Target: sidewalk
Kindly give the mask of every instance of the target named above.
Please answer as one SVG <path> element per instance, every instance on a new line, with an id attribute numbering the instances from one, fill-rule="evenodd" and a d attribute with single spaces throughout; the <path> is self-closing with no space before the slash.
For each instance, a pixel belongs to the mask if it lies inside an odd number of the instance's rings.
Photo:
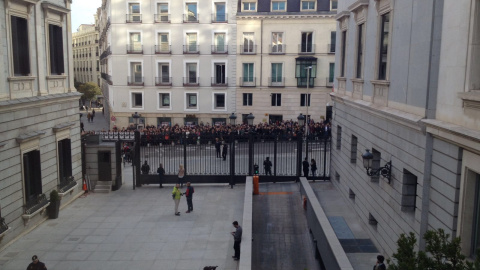
<path id="1" fill-rule="evenodd" d="M 84 130 L 87 131 L 94 131 L 109 130 L 109 123 L 102 112 L 102 108 L 89 108 L 89 110 L 87 111 L 81 111 L 79 112 L 83 114 L 80 121 L 84 123 Z M 92 122 L 89 122 L 87 118 L 87 114 L 92 112 L 92 110 L 95 110 L 95 116 Z"/>
<path id="2" fill-rule="evenodd" d="M 125 183 L 120 190 L 106 194 L 91 193 L 85 197 L 81 197 L 60 211 L 59 218 L 46 221 L 0 253 L 0 269 L 5 270 L 25 270 L 34 255 L 38 255 L 40 260 L 45 263 L 48 269 L 68 270 L 72 269 L 105 270 L 134 269 L 197 270 L 210 265 L 219 266 L 219 270 L 237 270 L 238 262 L 233 260 L 233 238 L 230 233 L 233 229 L 232 222 L 237 219 L 242 225 L 244 189 L 244 185 L 237 185 L 233 190 L 228 186 L 195 186 L 194 202 L 194 213 L 185 213 L 187 206 L 184 197 L 180 203 L 181 216 L 174 216 L 174 204 L 171 197 L 172 185 L 159 190 L 158 185 L 146 186 L 133 190 L 131 166 L 125 169 Z"/>

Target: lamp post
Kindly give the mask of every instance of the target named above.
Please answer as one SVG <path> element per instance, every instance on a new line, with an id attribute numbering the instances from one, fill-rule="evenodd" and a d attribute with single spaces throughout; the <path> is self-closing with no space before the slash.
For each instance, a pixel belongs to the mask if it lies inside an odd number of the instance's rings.
<path id="1" fill-rule="evenodd" d="M 237 116 L 233 113 L 229 116 L 230 124 L 230 125 L 234 126 L 236 124 L 236 120 Z"/>
<path id="2" fill-rule="evenodd" d="M 389 184 L 391 180 L 391 161 L 387 162 L 383 167 L 380 167 L 376 169 L 372 168 L 373 164 L 373 160 L 374 156 L 373 155 L 368 148 L 366 151 L 362 156 L 363 161 L 363 165 L 366 170 L 367 175 L 370 176 L 375 176 L 380 175 L 384 177 L 388 180 Z"/>
<path id="3" fill-rule="evenodd" d="M 252 126 L 255 118 L 251 112 L 246 118 L 249 126 Z"/>
<path id="4" fill-rule="evenodd" d="M 305 132 L 307 139 L 308 137 L 308 130 L 309 120 L 309 116 L 308 112 L 310 103 L 309 92 L 309 86 L 310 74 L 312 67 L 313 66 L 309 66 L 304 68 L 307 70 L 307 88 L 306 103 L 305 101 L 306 107 L 306 117 Z"/>
<path id="5" fill-rule="evenodd" d="M 300 114 L 297 118 L 299 125 L 302 126 L 305 124 L 305 117 L 301 112 Z"/>
<path id="6" fill-rule="evenodd" d="M 140 116 L 136 111 L 133 115 L 132 113 L 132 117 L 134 121 L 135 126 L 135 130 L 138 130 L 138 123 Z"/>

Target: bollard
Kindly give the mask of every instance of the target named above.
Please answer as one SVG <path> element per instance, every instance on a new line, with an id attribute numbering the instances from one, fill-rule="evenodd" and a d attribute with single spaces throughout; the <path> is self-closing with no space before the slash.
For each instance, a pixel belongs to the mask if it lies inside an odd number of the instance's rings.
<path id="1" fill-rule="evenodd" d="M 258 175 L 254 175 L 253 178 L 253 194 L 255 195 L 259 195 L 259 177 Z"/>

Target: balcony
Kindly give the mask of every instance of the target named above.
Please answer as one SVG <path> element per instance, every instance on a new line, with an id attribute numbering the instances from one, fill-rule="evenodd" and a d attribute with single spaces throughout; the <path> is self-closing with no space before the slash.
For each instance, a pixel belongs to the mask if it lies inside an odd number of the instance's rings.
<path id="1" fill-rule="evenodd" d="M 336 44 L 328 44 L 327 52 L 330 54 L 335 54 L 335 50 Z"/>
<path id="2" fill-rule="evenodd" d="M 136 13 L 132 14 L 126 14 L 126 23 L 142 23 L 142 14 Z"/>
<path id="3" fill-rule="evenodd" d="M 268 86 L 271 87 L 285 87 L 285 77 L 269 77 L 268 80 Z"/>
<path id="4" fill-rule="evenodd" d="M 170 23 L 170 14 L 154 14 L 154 17 L 155 23 Z"/>
<path id="5" fill-rule="evenodd" d="M 226 13 L 214 13 L 210 15 L 212 16 L 211 21 L 213 23 L 228 23 L 228 14 Z"/>
<path id="6" fill-rule="evenodd" d="M 228 54 L 228 45 L 212 45 L 211 48 L 212 49 L 211 52 L 213 54 Z"/>
<path id="7" fill-rule="evenodd" d="M 109 85 L 113 85 L 112 76 L 105 73 L 101 73 L 101 78 L 105 80 L 106 80 Z"/>
<path id="8" fill-rule="evenodd" d="M 143 45 L 138 44 L 134 44 L 132 45 L 126 45 L 127 50 L 127 54 L 143 54 Z"/>
<path id="9" fill-rule="evenodd" d="M 216 87 L 223 87 L 228 86 L 228 78 L 226 77 L 212 77 L 211 80 L 211 86 Z"/>
<path id="10" fill-rule="evenodd" d="M 332 77 L 327 77 L 326 80 L 326 87 L 331 88 L 333 87 L 334 82 L 334 78 Z"/>
<path id="11" fill-rule="evenodd" d="M 275 45 L 270 45 L 269 48 L 269 54 L 281 54 L 281 55 L 285 54 L 286 49 L 286 45 L 284 44 L 279 44 Z"/>
<path id="12" fill-rule="evenodd" d="M 154 48 L 155 50 L 155 54 L 171 54 L 171 45 L 161 44 L 163 45 L 157 45 L 153 46 L 156 48 Z"/>
<path id="13" fill-rule="evenodd" d="M 297 80 L 297 87 L 302 88 L 306 88 L 307 86 L 307 79 L 306 77 L 298 77 Z M 311 87 L 309 88 L 314 87 L 314 82 L 315 78 L 310 77 L 309 80 L 309 84 L 308 86 Z"/>
<path id="14" fill-rule="evenodd" d="M 186 54 L 198 54 L 200 53 L 199 49 L 199 45 L 183 45 L 183 53 Z"/>
<path id="15" fill-rule="evenodd" d="M 129 76 L 127 79 L 127 84 L 130 86 L 144 86 L 144 77 L 136 76 Z"/>
<path id="16" fill-rule="evenodd" d="M 240 45 L 240 54 L 252 54 L 252 55 L 256 54 L 256 49 L 257 45 L 247 45 L 249 46 Z"/>
<path id="17" fill-rule="evenodd" d="M 183 80 L 183 86 L 199 86 L 199 77 L 184 77 Z"/>
<path id="18" fill-rule="evenodd" d="M 155 85 L 158 86 L 171 86 L 172 84 L 172 77 L 167 77 L 161 76 L 163 77 L 155 77 Z"/>
<path id="19" fill-rule="evenodd" d="M 242 87 L 255 87 L 256 85 L 256 77 L 239 77 L 239 85 Z"/>
<path id="20" fill-rule="evenodd" d="M 299 44 L 298 47 L 298 53 L 301 54 L 315 54 L 315 50 L 316 46 L 315 44 Z"/>
<path id="21" fill-rule="evenodd" d="M 183 14 L 183 22 L 186 23 L 199 23 L 199 14 Z"/>
<path id="22" fill-rule="evenodd" d="M 100 55 L 100 60 L 102 60 L 108 56 L 112 54 L 110 47 L 109 45 L 104 52 Z"/>

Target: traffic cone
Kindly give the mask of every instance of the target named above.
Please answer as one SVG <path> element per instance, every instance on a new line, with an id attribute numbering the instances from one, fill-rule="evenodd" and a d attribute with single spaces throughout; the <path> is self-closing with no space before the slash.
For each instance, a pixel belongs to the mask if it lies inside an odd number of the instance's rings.
<path id="1" fill-rule="evenodd" d="M 86 186 L 86 181 L 87 180 L 83 179 L 83 191 L 88 192 L 87 185 Z"/>

